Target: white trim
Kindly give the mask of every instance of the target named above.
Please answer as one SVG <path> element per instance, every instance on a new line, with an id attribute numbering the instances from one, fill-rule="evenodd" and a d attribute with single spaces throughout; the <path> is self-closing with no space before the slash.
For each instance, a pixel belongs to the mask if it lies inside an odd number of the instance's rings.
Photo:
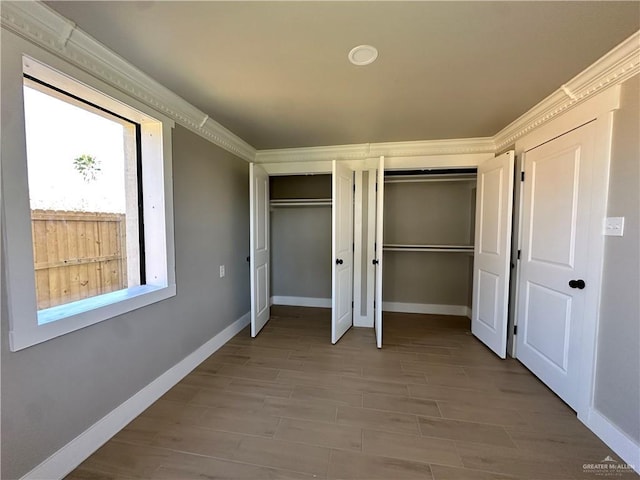
<path id="1" fill-rule="evenodd" d="M 522 153 L 564 134 L 591 121 L 595 122 L 594 154 L 591 174 L 592 179 L 590 204 L 586 207 L 590 212 L 590 224 L 588 228 L 588 256 L 589 260 L 585 273 L 585 280 L 597 295 L 586 296 L 585 311 L 581 341 L 579 383 L 581 389 L 578 393 L 576 409 L 580 418 L 586 418 L 593 405 L 593 397 L 595 390 L 595 377 L 597 357 L 597 345 L 602 278 L 604 263 L 604 237 L 602 233 L 602 226 L 606 213 L 611 155 L 613 126 L 613 112 L 619 108 L 621 87 L 617 85 L 588 99 L 576 107 L 516 141 L 516 152 Z M 522 225 L 519 225 L 518 237 L 522 235 Z M 517 273 L 519 283 L 522 272 L 520 268 Z"/>
<path id="2" fill-rule="evenodd" d="M 332 303 L 331 298 L 300 297 L 288 296 L 271 296 L 271 305 L 277 305 L 296 306 L 307 307 L 332 308 Z"/>
<path id="3" fill-rule="evenodd" d="M 13 179 L 5 186 L 5 194 L 13 201 L 4 205 L 4 245 L 8 254 L 4 265 L 7 272 L 7 303 L 9 315 L 9 338 L 11 351 L 17 351 L 176 295 L 175 274 L 172 163 L 172 120 L 151 108 L 35 45 L 16 36 L 3 53 L 8 59 L 6 68 L 12 69 L 12 81 L 3 85 L 3 110 L 12 112 L 16 121 L 7 123 L 2 131 L 3 145 L 2 167 L 6 178 Z M 146 285 L 122 290 L 38 312 L 36 298 L 28 185 L 23 102 L 23 72 L 33 74 L 38 78 L 77 96 L 88 99 L 126 117 L 130 116 L 141 125 L 140 147 L 142 151 L 143 170 L 145 251 L 146 255 Z M 7 143 L 7 137 L 16 141 Z"/>
<path id="4" fill-rule="evenodd" d="M 343 160 L 364 159 L 369 158 L 370 144 L 354 144 L 350 145 L 343 145 L 321 146 L 264 150 L 257 150 L 255 160 L 258 163 L 308 162 L 323 162 L 335 160 Z"/>
<path id="5" fill-rule="evenodd" d="M 430 304 L 407 303 L 397 302 L 383 302 L 382 310 L 387 312 L 410 313 L 425 314 L 444 315 L 465 316 L 471 319 L 471 310 L 468 306 L 458 305 Z"/>
<path id="6" fill-rule="evenodd" d="M 385 171 L 413 169 L 430 168 L 458 168 L 475 167 L 487 160 L 494 158 L 495 154 L 491 152 L 483 153 L 465 153 L 445 155 L 428 155 L 405 157 L 385 157 Z"/>
<path id="7" fill-rule="evenodd" d="M 253 161 L 256 151 L 252 146 L 212 119 L 206 114 L 162 85 L 84 32 L 72 22 L 40 2 L 2 2 L 1 23 L 3 27 L 40 46 L 127 94 L 132 96 L 166 115 L 185 127 L 224 149 L 248 161 Z"/>
<path id="8" fill-rule="evenodd" d="M 605 254 L 605 238 L 602 229 L 606 215 L 609 195 L 609 175 L 613 142 L 613 134 L 614 112 L 610 111 L 599 115 L 595 121 L 594 139 L 594 155 L 592 168 L 591 193 L 590 205 L 586 207 L 590 212 L 590 222 L 588 228 L 588 261 L 586 266 L 585 279 L 596 294 L 585 296 L 585 313 L 581 319 L 583 327 L 581 340 L 580 365 L 580 403 L 577 410 L 579 415 L 585 415 L 593 407 L 596 387 L 596 377 L 601 304 Z M 620 88 L 615 89 L 619 92 Z"/>
<path id="9" fill-rule="evenodd" d="M 519 139 L 516 143 L 516 153 L 526 152 L 567 132 L 594 120 L 600 116 L 620 108 L 621 86 L 618 85 L 608 89 L 600 94 L 590 98 L 564 114 L 556 118 L 530 133 Z"/>
<path id="10" fill-rule="evenodd" d="M 640 31 L 635 33 L 565 84 L 559 88 L 520 117 L 498 132 L 493 138 L 497 151 L 500 151 L 539 126 L 549 121 L 587 99 L 615 85 L 619 85 L 632 76 L 640 72 Z"/>
<path id="11" fill-rule="evenodd" d="M 255 161 L 259 163 L 306 162 L 317 162 L 333 160 L 360 160 L 382 156 L 389 157 L 400 157 L 492 153 L 496 150 L 493 139 L 489 137 L 480 138 L 435 140 L 357 144 L 262 150 L 257 151 Z"/>
<path id="12" fill-rule="evenodd" d="M 367 211 L 368 217 L 366 237 L 367 239 L 367 258 L 366 262 L 367 270 L 367 298 L 366 303 L 367 307 L 366 314 L 367 327 L 373 328 L 375 311 L 374 306 L 375 292 L 376 266 L 372 263 L 376 255 L 375 249 L 376 229 L 376 199 L 377 197 L 376 186 L 378 178 L 377 173 L 377 168 L 370 168 L 368 171 L 368 203 Z"/>
<path id="13" fill-rule="evenodd" d="M 623 82 L 640 71 L 640 32 L 635 33 L 532 108 L 492 137 L 356 144 L 255 151 L 253 147 L 198 109 L 148 76 L 81 30 L 72 22 L 40 2 L 3 2 L 0 13 L 2 26 L 44 48 L 169 116 L 180 124 L 228 151 L 246 160 L 262 163 L 319 161 L 338 159 L 358 160 L 382 156 L 399 157 L 482 153 L 493 153 L 511 145 L 518 139 L 569 109 L 598 93 Z"/>
<path id="14" fill-rule="evenodd" d="M 320 161 L 316 162 L 310 161 L 301 161 L 299 162 L 275 163 L 259 163 L 270 176 L 305 174 L 332 174 L 332 161 Z"/>
<path id="15" fill-rule="evenodd" d="M 636 442 L 625 433 L 618 428 L 613 422 L 596 409 L 590 409 L 586 420 L 579 417 L 587 427 L 618 455 L 620 456 L 623 461 L 632 466 L 637 473 L 640 474 L 640 444 Z"/>
<path id="16" fill-rule="evenodd" d="M 250 312 L 244 315 L 157 378 L 109 413 L 22 477 L 23 480 L 30 479 L 56 479 L 63 478 L 123 428 L 174 386 L 207 358 L 248 325 L 250 320 Z"/>

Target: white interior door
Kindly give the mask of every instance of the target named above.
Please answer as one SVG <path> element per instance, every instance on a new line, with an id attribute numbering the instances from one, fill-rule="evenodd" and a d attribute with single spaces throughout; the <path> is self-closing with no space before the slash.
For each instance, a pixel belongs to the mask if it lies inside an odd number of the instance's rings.
<path id="1" fill-rule="evenodd" d="M 269 215 L 269 176 L 261 166 L 251 163 L 250 168 L 250 241 L 251 255 L 250 259 L 251 277 L 251 334 L 254 338 L 269 320 L 270 316 L 270 291 L 269 280 L 270 276 Z"/>
<path id="2" fill-rule="evenodd" d="M 380 156 L 377 175 L 376 217 L 375 258 L 374 262 L 376 266 L 375 277 L 375 319 L 374 324 L 376 336 L 376 343 L 378 348 L 382 348 L 382 334 L 383 324 L 382 301 L 383 284 L 382 280 L 383 266 L 383 236 L 384 204 L 384 157 Z"/>
<path id="3" fill-rule="evenodd" d="M 332 188 L 332 253 L 333 257 L 332 270 L 332 343 L 335 344 L 353 324 L 353 183 L 353 171 L 334 160 L 333 165 Z"/>
<path id="4" fill-rule="evenodd" d="M 580 368 L 580 346 L 586 295 L 597 295 L 584 282 L 588 265 L 588 233 L 590 218 L 591 165 L 593 157 L 594 124 L 588 124 L 524 153 L 524 171 L 521 260 L 519 284 L 517 352 L 518 359 L 575 410 L 578 405 Z"/>
<path id="5" fill-rule="evenodd" d="M 472 319 L 472 333 L 502 358 L 506 357 L 511 242 L 514 163 L 514 152 L 510 151 L 480 164 L 478 168 L 476 199 L 476 218 L 473 279 Z"/>

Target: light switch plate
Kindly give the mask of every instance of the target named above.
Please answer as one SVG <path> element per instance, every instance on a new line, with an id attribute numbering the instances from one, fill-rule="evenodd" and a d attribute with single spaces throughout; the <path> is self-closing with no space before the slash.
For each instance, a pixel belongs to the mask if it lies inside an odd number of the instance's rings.
<path id="1" fill-rule="evenodd" d="M 604 231 L 605 236 L 623 236 L 624 226 L 624 217 L 607 217 L 605 223 L 605 233 Z"/>
<path id="2" fill-rule="evenodd" d="M 225 267 L 224 265 L 220 265 L 219 270 L 219 274 L 220 278 L 223 278 L 225 275 Z"/>

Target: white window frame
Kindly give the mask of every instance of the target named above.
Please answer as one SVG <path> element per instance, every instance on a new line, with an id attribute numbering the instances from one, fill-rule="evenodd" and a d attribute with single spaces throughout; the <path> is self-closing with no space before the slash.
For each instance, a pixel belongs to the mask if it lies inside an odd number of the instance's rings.
<path id="1" fill-rule="evenodd" d="M 95 78 L 65 63 L 48 58 L 49 67 L 32 56 L 23 55 L 23 72 L 140 124 L 141 130 L 142 174 L 146 284 L 112 292 L 38 311 L 37 307 L 27 171 L 27 159 L 23 108 L 15 112 L 15 122 L 20 123 L 19 138 L 13 138 L 20 145 L 14 159 L 3 159 L 3 239 L 9 320 L 9 345 L 11 351 L 17 351 L 171 297 L 176 295 L 173 218 L 171 135 L 174 122 L 170 119 Z M 23 106 L 22 74 L 20 80 L 11 84 L 16 91 L 11 93 Z M 10 197 L 7 197 L 7 182 L 11 182 Z M 3 97 L 9 93 L 3 90 Z"/>

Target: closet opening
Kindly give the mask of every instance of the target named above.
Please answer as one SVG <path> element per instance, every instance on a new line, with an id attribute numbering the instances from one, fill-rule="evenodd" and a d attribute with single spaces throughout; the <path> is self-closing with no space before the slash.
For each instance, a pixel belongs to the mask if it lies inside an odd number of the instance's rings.
<path id="1" fill-rule="evenodd" d="M 475 225 L 477 168 L 464 168 L 456 169 L 397 170 L 384 172 L 384 212 L 383 247 L 384 257 L 382 310 L 386 312 L 398 312 L 464 316 L 471 317 L 473 282 L 473 262 Z"/>
<path id="2" fill-rule="evenodd" d="M 301 175 L 269 176 L 270 239 L 271 249 L 270 265 L 271 304 L 276 305 L 307 306 L 331 309 L 332 282 L 332 174 L 309 174 Z M 330 311 L 327 311 L 327 321 L 330 322 Z"/>

